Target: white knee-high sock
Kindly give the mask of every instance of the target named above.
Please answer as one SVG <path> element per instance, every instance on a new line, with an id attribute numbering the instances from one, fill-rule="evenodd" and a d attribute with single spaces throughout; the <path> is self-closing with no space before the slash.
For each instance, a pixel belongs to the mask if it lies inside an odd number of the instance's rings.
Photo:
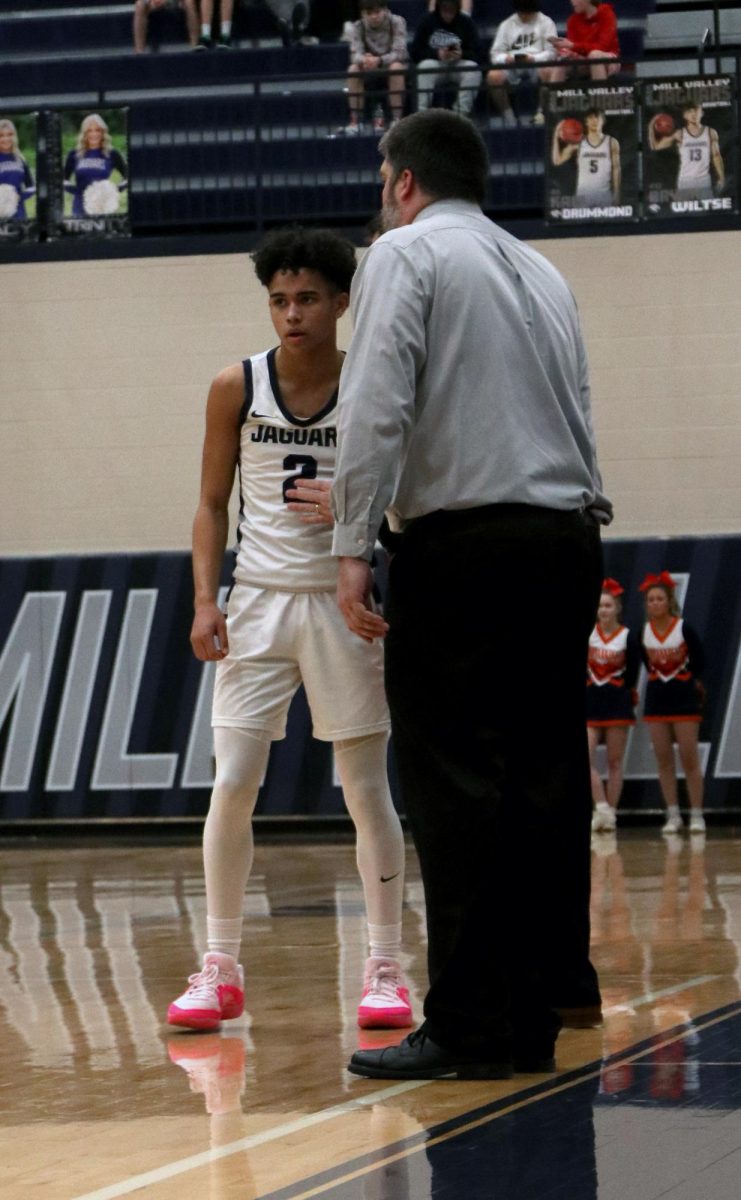
<path id="1" fill-rule="evenodd" d="M 216 776 L 203 836 L 203 855 L 207 902 L 207 941 L 209 950 L 230 954 L 236 959 L 239 954 L 245 889 L 253 858 L 252 816 L 270 751 L 270 736 L 258 730 L 218 727 L 214 731 Z"/>
<path id="2" fill-rule="evenodd" d="M 356 829 L 357 862 L 364 892 L 372 956 L 397 958 L 401 940 L 401 917 L 404 882 L 405 850 L 402 828 L 391 798 L 387 774 L 386 751 L 388 738 L 384 732 L 334 743 L 335 758 L 346 805 Z"/>

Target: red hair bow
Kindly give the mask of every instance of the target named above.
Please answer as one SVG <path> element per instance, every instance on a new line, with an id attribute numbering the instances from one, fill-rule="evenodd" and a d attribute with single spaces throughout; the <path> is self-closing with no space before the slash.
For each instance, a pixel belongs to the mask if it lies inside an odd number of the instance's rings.
<path id="1" fill-rule="evenodd" d="M 668 571 L 664 570 L 658 574 L 647 574 L 642 583 L 639 587 L 639 591 L 644 592 L 657 585 L 662 585 L 673 590 L 676 586 L 676 582 Z"/>
<path id="2" fill-rule="evenodd" d="M 618 581 L 610 577 L 606 577 L 602 583 L 602 592 L 608 593 L 614 597 L 617 597 L 624 593 L 624 589 Z"/>

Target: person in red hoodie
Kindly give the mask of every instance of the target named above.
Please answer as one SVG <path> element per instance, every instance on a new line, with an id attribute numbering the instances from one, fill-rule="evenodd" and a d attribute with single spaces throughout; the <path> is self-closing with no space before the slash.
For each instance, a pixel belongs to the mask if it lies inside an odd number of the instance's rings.
<path id="1" fill-rule="evenodd" d="M 550 38 L 560 60 L 581 60 L 586 64 L 589 59 L 588 68 L 591 80 L 604 80 L 620 70 L 617 22 L 612 4 L 598 0 L 571 0 L 573 11 L 566 24 L 566 37 Z M 555 82 L 555 72 L 560 71 L 560 82 L 566 78 L 568 70 L 565 65 L 555 69 L 552 78 Z M 606 59 L 616 60 L 609 63 Z"/>

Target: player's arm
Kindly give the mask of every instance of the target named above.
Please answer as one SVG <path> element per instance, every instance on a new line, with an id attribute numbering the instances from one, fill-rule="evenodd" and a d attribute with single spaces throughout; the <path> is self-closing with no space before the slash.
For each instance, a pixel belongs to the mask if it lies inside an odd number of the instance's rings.
<path id="1" fill-rule="evenodd" d="M 655 121 L 660 114 L 657 114 L 650 119 L 648 126 L 648 139 L 650 149 L 654 151 L 660 151 L 668 149 L 680 141 L 681 131 L 675 131 L 665 136 L 658 136 L 655 130 Z"/>
<path id="2" fill-rule="evenodd" d="M 121 179 L 117 186 L 120 192 L 124 190 L 128 187 L 128 170 L 126 162 L 119 150 L 114 148 L 111 154 L 111 158 L 112 170 L 117 171 Z"/>
<path id="3" fill-rule="evenodd" d="M 619 142 L 613 136 L 610 140 L 612 192 L 615 202 L 619 203 L 621 184 L 621 166 Z"/>
<path id="4" fill-rule="evenodd" d="M 30 199 L 36 192 L 36 184 L 32 173 L 28 164 L 24 158 L 23 166 L 24 172 L 23 185 L 21 191 L 22 200 Z"/>
<path id="5" fill-rule="evenodd" d="M 716 175 L 716 184 L 719 191 L 725 186 L 725 171 L 723 158 L 720 151 L 718 134 L 715 129 L 709 128 L 710 139 L 711 159 Z"/>
<path id="6" fill-rule="evenodd" d="M 63 171 L 64 181 L 63 185 L 64 191 L 73 194 L 76 190 L 76 183 L 75 179 L 76 171 L 76 154 L 74 150 L 70 150 L 67 155 Z"/>
<path id="7" fill-rule="evenodd" d="M 239 419 L 244 396 L 244 380 L 242 368 L 239 364 L 225 369 L 214 379 L 209 392 L 206 415 L 206 430 L 203 448 L 200 498 L 193 525 L 192 550 L 195 614 L 191 632 L 191 642 L 195 656 L 202 661 L 222 659 L 229 650 L 225 619 L 217 603 L 219 582 L 228 533 L 229 514 L 228 510 L 238 455 L 240 427 Z"/>
<path id="8" fill-rule="evenodd" d="M 553 133 L 551 155 L 553 166 L 559 166 L 564 164 L 577 153 L 578 145 L 564 143 L 561 136 L 563 123 L 561 120 L 555 127 Z"/>

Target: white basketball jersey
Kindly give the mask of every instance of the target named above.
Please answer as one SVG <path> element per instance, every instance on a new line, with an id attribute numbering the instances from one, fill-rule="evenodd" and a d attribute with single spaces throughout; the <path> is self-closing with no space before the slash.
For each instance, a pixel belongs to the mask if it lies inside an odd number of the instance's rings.
<path id="1" fill-rule="evenodd" d="M 710 172 L 711 150 L 709 127 L 703 127 L 698 135 L 694 136 L 685 128 L 681 131 L 681 139 L 678 143 L 678 149 L 680 162 L 677 180 L 677 190 L 689 190 L 708 189 L 712 187 Z"/>
<path id="2" fill-rule="evenodd" d="M 244 360 L 245 401 L 243 406 L 238 469 L 239 473 L 240 508 L 234 577 L 239 583 L 285 591 L 332 591 L 337 584 L 337 559 L 331 554 L 332 526 L 304 524 L 287 506 L 285 491 L 300 477 L 332 481 L 336 455 L 337 392 L 331 396 L 323 409 L 313 417 L 304 419 L 292 416 L 282 402 L 273 349 Z"/>
<path id="3" fill-rule="evenodd" d="M 611 137 L 605 134 L 599 144 L 595 147 L 585 138 L 579 143 L 578 158 L 578 168 L 576 196 L 588 198 L 595 194 L 609 196 L 612 189 Z"/>

